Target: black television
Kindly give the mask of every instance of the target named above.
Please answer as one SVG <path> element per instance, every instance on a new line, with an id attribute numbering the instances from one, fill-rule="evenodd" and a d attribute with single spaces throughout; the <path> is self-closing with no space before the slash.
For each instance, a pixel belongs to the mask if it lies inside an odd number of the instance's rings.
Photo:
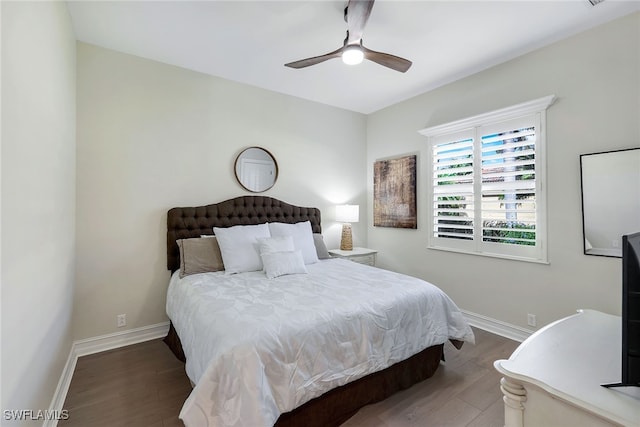
<path id="1" fill-rule="evenodd" d="M 640 386 L 640 232 L 622 236 L 622 364 L 621 382 L 603 385 L 608 387 Z"/>

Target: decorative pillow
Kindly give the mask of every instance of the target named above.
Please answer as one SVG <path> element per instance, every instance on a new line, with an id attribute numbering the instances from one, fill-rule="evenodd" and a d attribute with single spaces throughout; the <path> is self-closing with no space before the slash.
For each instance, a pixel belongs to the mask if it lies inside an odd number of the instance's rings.
<path id="1" fill-rule="evenodd" d="M 262 261 L 259 254 L 258 247 L 258 239 L 270 237 L 269 227 L 265 224 L 257 225 L 240 225 L 227 228 L 222 228 L 214 227 L 214 232 L 217 238 L 225 268 L 225 272 L 229 274 L 252 271 L 258 271 L 263 269 Z"/>
<path id="2" fill-rule="evenodd" d="M 285 275 L 294 274 L 306 274 L 307 270 L 304 263 L 303 256 L 300 250 L 293 251 L 273 252 L 266 252 L 261 255 L 264 266 L 266 276 L 270 279 Z"/>
<path id="3" fill-rule="evenodd" d="M 323 259 L 327 259 L 331 258 L 331 257 L 325 244 L 323 238 L 322 234 L 318 233 L 313 233 L 314 244 L 315 246 L 318 259 L 322 260 Z"/>
<path id="4" fill-rule="evenodd" d="M 292 236 L 274 236 L 276 237 L 262 238 L 258 239 L 259 245 L 259 250 L 260 254 L 268 252 L 273 252 L 294 251 L 295 248 Z"/>
<path id="5" fill-rule="evenodd" d="M 293 224 L 281 223 L 268 223 L 271 236 L 284 236 L 288 235 L 292 236 L 295 249 L 301 250 L 305 265 L 318 262 L 318 258 L 315 245 L 310 221 L 306 221 Z"/>
<path id="6" fill-rule="evenodd" d="M 199 238 L 181 239 L 177 240 L 180 253 L 180 278 L 184 277 L 188 275 L 199 273 L 220 271 L 224 270 L 224 266 L 219 246 L 216 237 L 203 239 Z"/>

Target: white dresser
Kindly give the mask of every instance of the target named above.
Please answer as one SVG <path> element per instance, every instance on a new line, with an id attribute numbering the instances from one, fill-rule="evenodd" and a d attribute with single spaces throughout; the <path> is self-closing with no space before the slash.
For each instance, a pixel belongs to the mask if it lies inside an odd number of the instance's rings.
<path id="1" fill-rule="evenodd" d="M 500 383 L 504 398 L 506 427 L 555 427 L 628 426 L 640 427 L 640 387 L 606 388 L 600 384 L 620 382 L 621 368 L 621 318 L 591 310 L 580 310 L 577 314 L 555 322 L 534 333 L 518 347 L 508 360 L 499 360 L 494 363 L 495 368 L 504 376 Z"/>

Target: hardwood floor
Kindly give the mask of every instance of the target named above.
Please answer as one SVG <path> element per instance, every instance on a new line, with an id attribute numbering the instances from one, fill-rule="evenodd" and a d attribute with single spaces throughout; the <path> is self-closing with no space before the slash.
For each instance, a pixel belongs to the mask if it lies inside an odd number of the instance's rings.
<path id="1" fill-rule="evenodd" d="M 69 412 L 69 419 L 58 422 L 60 427 L 100 427 L 105 426 L 164 427 L 183 426 L 177 414 L 192 388 L 181 364 L 160 339 L 79 358 L 64 406 Z M 504 422 L 502 395 L 499 388 L 500 375 L 493 368 L 493 360 L 509 357 L 519 343 L 475 328 L 476 345 L 465 344 L 461 350 L 456 350 L 449 342 L 445 346 L 446 362 L 443 362 L 433 377 L 378 403 L 364 407 L 341 427 L 403 427 L 407 426 L 502 427 Z"/>
<path id="2" fill-rule="evenodd" d="M 476 338 L 476 345 L 465 344 L 461 350 L 457 350 L 449 343 L 445 344 L 445 354 L 446 362 L 441 363 L 434 376 L 392 396 L 381 402 L 364 407 L 357 414 L 341 426 L 343 427 L 408 427 L 443 426 L 462 427 L 504 427 L 504 408 L 499 383 L 501 377 L 493 367 L 493 362 L 498 359 L 508 358 L 519 343 L 473 327 Z"/>
<path id="3" fill-rule="evenodd" d="M 184 364 L 178 360 L 161 340 L 155 340 L 92 355 L 79 357 L 64 405 L 69 412 L 69 419 L 58 423 L 60 427 L 163 427 L 184 426 L 178 417 L 181 406 L 191 391 L 190 383 L 184 371 Z"/>

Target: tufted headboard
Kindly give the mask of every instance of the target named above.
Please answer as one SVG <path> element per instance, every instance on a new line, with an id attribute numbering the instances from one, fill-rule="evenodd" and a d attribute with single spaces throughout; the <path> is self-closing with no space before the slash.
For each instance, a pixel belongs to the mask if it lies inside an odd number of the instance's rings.
<path id="1" fill-rule="evenodd" d="M 213 235 L 213 227 L 230 227 L 236 225 L 252 225 L 270 222 L 296 223 L 306 221 L 310 221 L 313 233 L 321 233 L 321 219 L 320 210 L 316 208 L 298 207 L 270 197 L 262 196 L 242 196 L 214 204 L 197 207 L 178 207 L 169 209 L 167 219 L 167 268 L 172 271 L 179 269 L 180 265 L 179 249 L 176 241 L 179 239 L 199 237 L 203 235 Z"/>

